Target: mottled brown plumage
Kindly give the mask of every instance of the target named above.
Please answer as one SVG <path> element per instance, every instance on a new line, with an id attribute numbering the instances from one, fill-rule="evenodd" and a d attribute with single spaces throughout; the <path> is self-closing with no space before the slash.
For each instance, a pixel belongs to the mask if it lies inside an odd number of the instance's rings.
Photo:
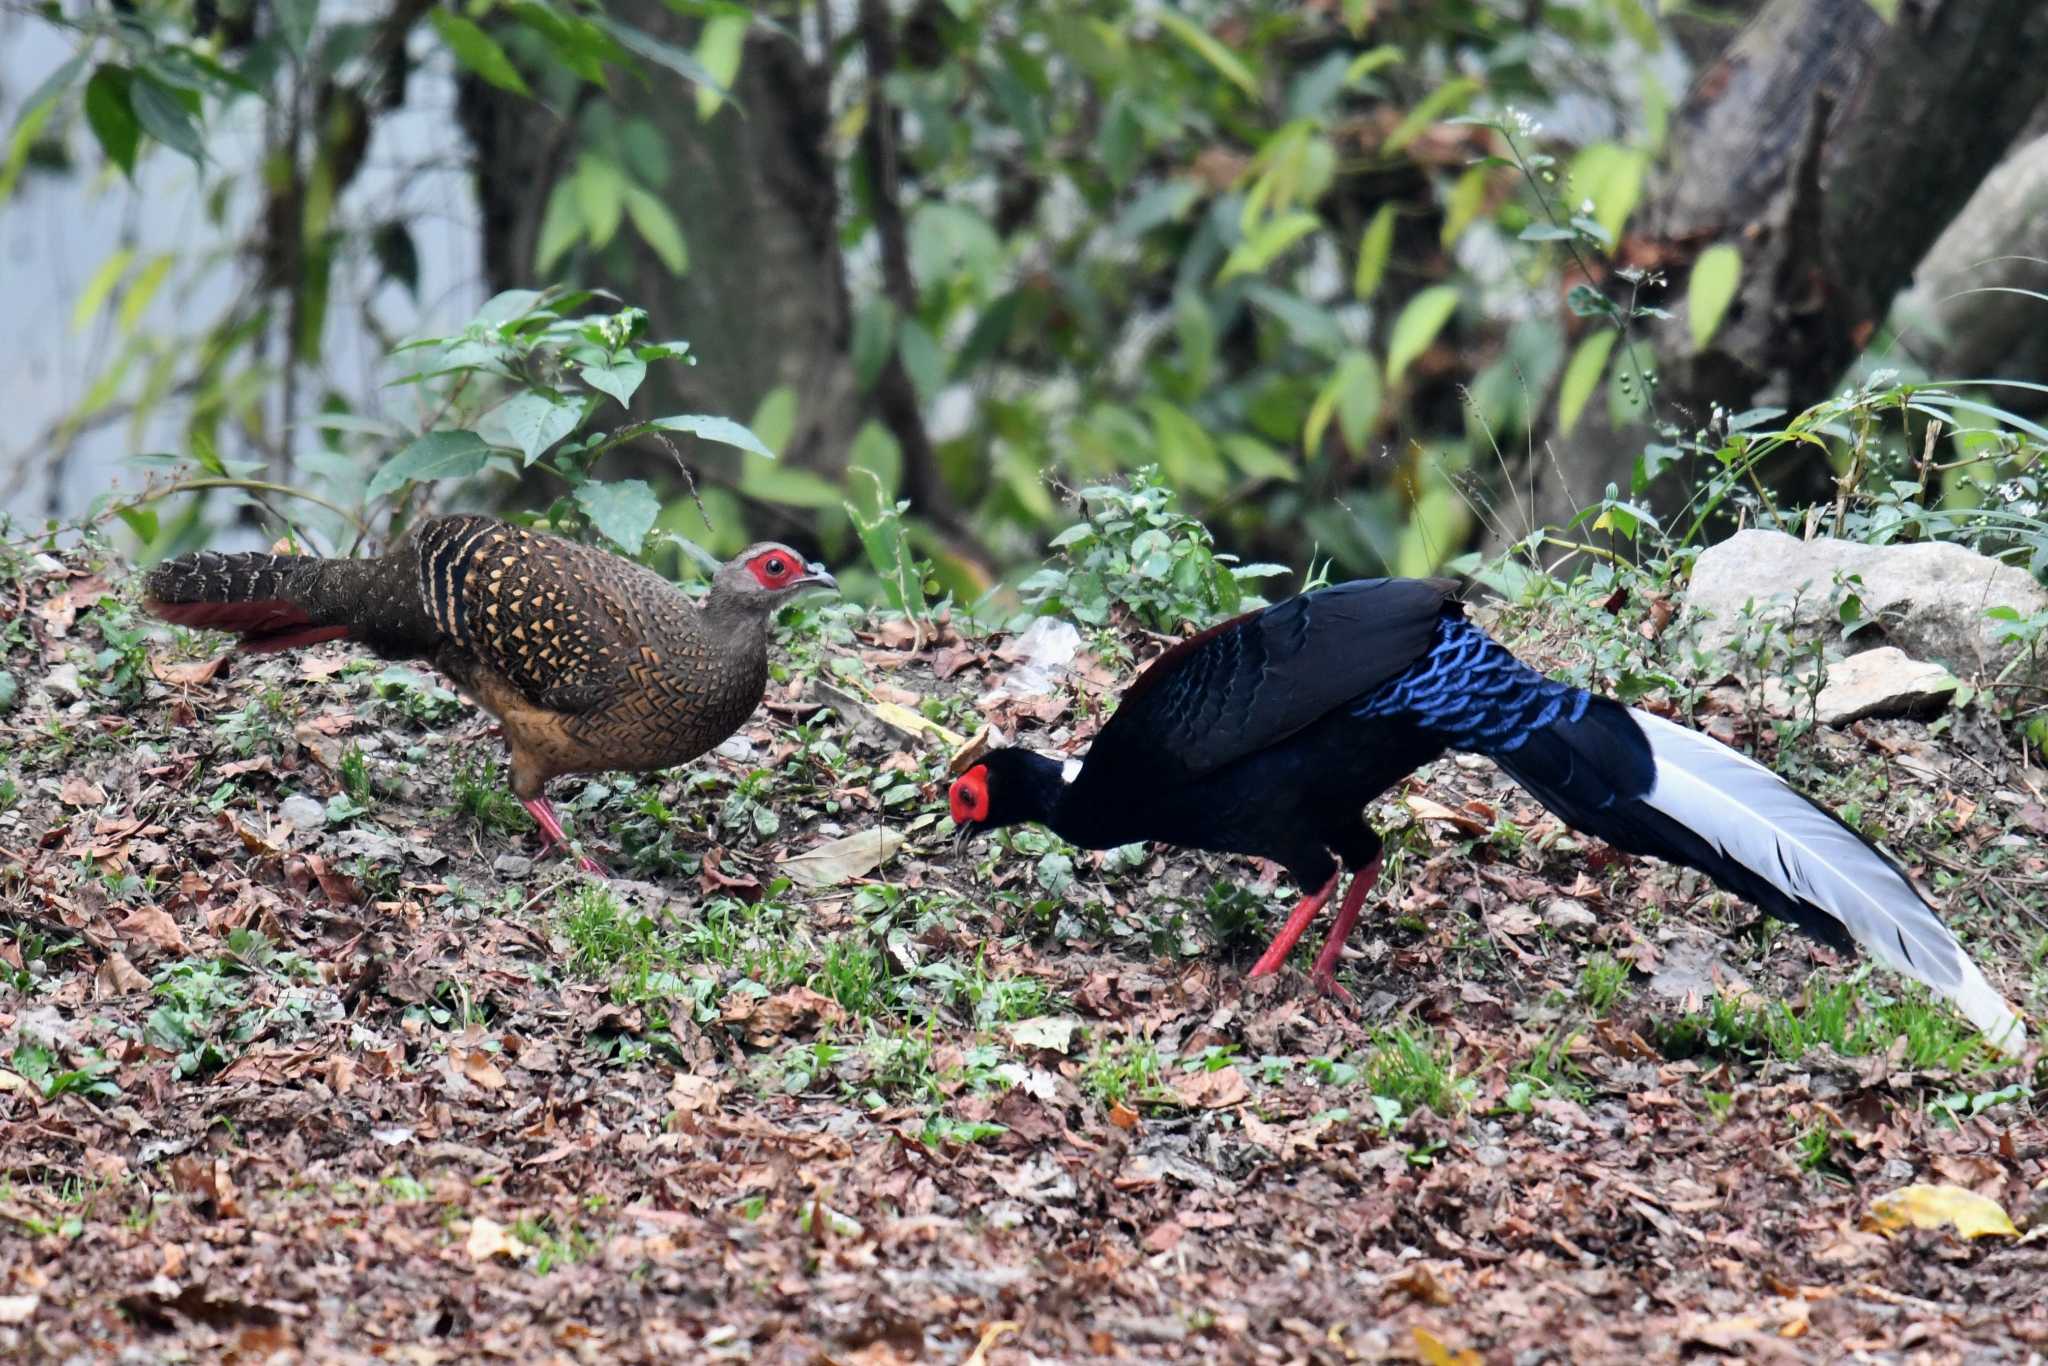
<path id="1" fill-rule="evenodd" d="M 757 543 L 720 569 L 701 607 L 645 567 L 592 547 L 484 517 L 453 516 L 427 521 L 383 558 L 350 559 L 202 552 L 162 563 L 147 575 L 144 605 L 168 622 L 239 632 L 244 650 L 269 651 L 340 637 L 360 642 L 386 658 L 426 659 L 500 720 L 511 754 L 511 786 L 554 845 L 565 838 L 542 789 L 550 778 L 567 773 L 658 770 L 694 759 L 733 733 L 759 703 L 766 684 L 769 617 L 791 594 L 810 586 L 837 587 L 831 575 L 778 543 Z"/>

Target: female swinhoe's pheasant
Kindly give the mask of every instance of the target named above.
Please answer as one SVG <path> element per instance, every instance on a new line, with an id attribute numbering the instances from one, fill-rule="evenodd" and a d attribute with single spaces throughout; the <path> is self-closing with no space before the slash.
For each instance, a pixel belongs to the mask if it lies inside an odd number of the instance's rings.
<path id="1" fill-rule="evenodd" d="M 720 569 L 701 608 L 658 574 L 593 547 L 483 517 L 459 515 L 429 520 L 383 557 L 362 559 L 200 552 L 163 562 L 147 574 L 144 606 L 167 622 L 237 632 L 244 651 L 270 652 L 337 638 L 360 642 L 385 659 L 426 659 L 500 721 L 511 756 L 511 788 L 540 825 L 549 849 L 567 842 L 543 788 L 550 778 L 567 773 L 658 770 L 694 759 L 736 731 L 764 696 L 770 615 L 800 589 L 838 586 L 832 575 L 782 544 L 756 543 Z M 605 872 L 586 856 L 585 871 Z"/>

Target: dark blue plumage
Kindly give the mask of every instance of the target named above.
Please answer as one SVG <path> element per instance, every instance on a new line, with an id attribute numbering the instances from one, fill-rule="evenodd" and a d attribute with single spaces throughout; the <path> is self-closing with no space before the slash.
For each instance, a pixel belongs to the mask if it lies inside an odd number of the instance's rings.
<path id="1" fill-rule="evenodd" d="M 1364 807 L 1405 776 L 1451 749 L 1488 756 L 1562 820 L 1623 850 L 1685 865 L 1834 946 L 1863 947 L 1948 994 L 2002 1047 L 2024 1041 L 2017 1019 L 1891 860 L 1758 764 L 1687 728 L 1538 674 L 1464 618 L 1451 581 L 1382 579 L 1337 584 L 1225 623 L 1170 649 L 1133 683 L 1074 775 L 1053 759 L 1016 749 L 993 750 L 955 782 L 949 797 L 963 839 L 978 829 L 1037 820 L 1079 846 L 1101 849 L 1143 840 L 1268 858 L 1284 866 L 1306 894 L 1251 975 L 1277 969 L 1347 868 L 1356 874 L 1312 975 L 1328 988 L 1346 935 L 1379 871 L 1380 838 L 1364 821 Z"/>

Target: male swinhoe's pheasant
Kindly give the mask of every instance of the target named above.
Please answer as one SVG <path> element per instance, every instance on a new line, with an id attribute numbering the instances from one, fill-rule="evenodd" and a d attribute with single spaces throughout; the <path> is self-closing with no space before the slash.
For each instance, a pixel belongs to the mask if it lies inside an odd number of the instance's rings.
<path id="1" fill-rule="evenodd" d="M 511 789 L 537 821 L 550 848 L 568 843 L 543 787 L 552 777 L 574 773 L 657 770 L 688 762 L 730 736 L 758 706 L 765 691 L 771 615 L 800 589 L 838 587 L 832 575 L 782 544 L 756 543 L 719 570 L 701 607 L 653 571 L 605 551 L 489 518 L 459 514 L 426 521 L 385 556 L 359 559 L 202 552 L 163 562 L 146 576 L 145 607 L 167 622 L 237 632 L 244 651 L 270 652 L 337 638 L 362 643 L 383 658 L 427 660 L 499 721 L 511 755 Z M 583 869 L 603 876 L 602 866 L 583 856 Z"/>

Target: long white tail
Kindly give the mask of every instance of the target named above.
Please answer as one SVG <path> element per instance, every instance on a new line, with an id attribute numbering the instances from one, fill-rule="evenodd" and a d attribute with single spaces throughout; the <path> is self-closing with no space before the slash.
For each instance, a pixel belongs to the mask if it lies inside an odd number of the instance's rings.
<path id="1" fill-rule="evenodd" d="M 1655 763 L 1654 784 L 1640 802 L 1701 837 L 1719 856 L 1743 868 L 1803 910 L 1810 907 L 1834 919 L 1865 952 L 1950 999 L 1999 1049 L 2016 1058 L 2026 1045 L 2025 1027 L 1898 867 L 1859 836 L 1759 763 L 1702 734 L 1642 710 L 1630 710 L 1650 744 Z"/>

